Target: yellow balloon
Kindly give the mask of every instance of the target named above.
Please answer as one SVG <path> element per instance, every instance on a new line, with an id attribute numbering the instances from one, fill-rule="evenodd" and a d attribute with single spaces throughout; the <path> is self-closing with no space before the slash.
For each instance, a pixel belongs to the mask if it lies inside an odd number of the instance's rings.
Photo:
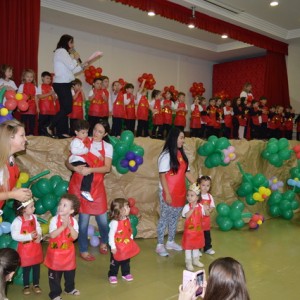
<path id="1" fill-rule="evenodd" d="M 42 230 L 42 234 L 45 235 L 48 233 L 49 233 L 49 224 L 41 223 L 43 224 L 40 224 Z"/>
<path id="2" fill-rule="evenodd" d="M 15 97 L 16 100 L 22 100 L 23 99 L 23 95 L 21 93 L 17 93 Z"/>
<path id="3" fill-rule="evenodd" d="M 269 197 L 271 194 L 271 190 L 267 188 L 266 187 L 265 195 Z"/>
<path id="4" fill-rule="evenodd" d="M 16 188 L 21 188 L 22 184 L 19 180 L 16 182 Z"/>
<path id="5" fill-rule="evenodd" d="M 130 160 L 129 162 L 129 166 L 132 167 L 133 167 L 137 164 L 136 163 L 134 160 Z"/>
<path id="6" fill-rule="evenodd" d="M 1 215 L 0 218 L 0 224 L 3 220 L 3 219 Z"/>
<path id="7" fill-rule="evenodd" d="M 253 199 L 256 201 L 261 201 L 262 197 L 261 198 L 261 194 L 256 192 L 256 193 L 253 194 Z"/>
<path id="8" fill-rule="evenodd" d="M 20 183 L 25 183 L 29 180 L 29 176 L 28 173 L 24 172 L 21 172 L 19 176 L 18 181 L 22 182 Z"/>
<path id="9" fill-rule="evenodd" d="M 278 181 L 276 178 L 274 179 L 273 179 L 272 183 L 276 184 Z"/>
<path id="10" fill-rule="evenodd" d="M 8 113 L 8 109 L 4 107 L 5 108 L 1 108 L 0 111 L 1 116 L 6 116 Z"/>
<path id="11" fill-rule="evenodd" d="M 258 190 L 260 194 L 265 194 L 266 192 L 266 188 L 264 187 L 260 187 L 259 190 Z"/>
<path id="12" fill-rule="evenodd" d="M 257 222 L 258 225 L 261 225 L 262 223 L 261 219 L 260 221 L 259 219 Z"/>

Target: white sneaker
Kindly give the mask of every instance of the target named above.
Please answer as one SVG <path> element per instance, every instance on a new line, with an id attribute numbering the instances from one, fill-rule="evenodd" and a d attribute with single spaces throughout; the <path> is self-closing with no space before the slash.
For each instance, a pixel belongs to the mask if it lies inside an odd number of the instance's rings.
<path id="1" fill-rule="evenodd" d="M 201 257 L 203 255 L 201 251 L 199 249 L 199 257 Z"/>
<path id="2" fill-rule="evenodd" d="M 93 197 L 91 196 L 90 192 L 85 191 L 81 191 L 81 194 L 87 201 L 92 202 L 94 201 Z"/>
<path id="3" fill-rule="evenodd" d="M 170 242 L 169 240 L 166 244 L 166 249 L 170 250 L 181 251 L 182 251 L 182 247 L 178 244 L 173 241 Z"/>
<path id="4" fill-rule="evenodd" d="M 166 250 L 164 245 L 162 244 L 158 244 L 156 248 L 156 253 L 163 257 L 165 257 L 169 255 L 169 254 Z"/>
<path id="5" fill-rule="evenodd" d="M 205 253 L 211 255 L 215 254 L 215 251 L 211 248 L 207 250 L 206 249 Z"/>

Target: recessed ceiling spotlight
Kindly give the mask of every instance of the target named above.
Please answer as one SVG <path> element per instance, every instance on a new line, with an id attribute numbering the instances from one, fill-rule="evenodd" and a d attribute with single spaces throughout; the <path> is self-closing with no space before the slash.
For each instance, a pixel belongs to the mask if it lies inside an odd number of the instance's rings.
<path id="1" fill-rule="evenodd" d="M 193 23 L 189 23 L 191 24 L 188 24 L 188 28 L 192 29 L 196 27 L 195 26 Z"/>
<path id="2" fill-rule="evenodd" d="M 195 28 L 195 19 L 196 21 L 195 14 L 195 8 L 197 8 L 193 6 L 191 7 L 192 11 L 192 17 L 191 15 L 190 20 L 188 24 L 188 28 L 192 29 Z"/>
<path id="3" fill-rule="evenodd" d="M 274 7 L 279 5 L 279 2 L 277 1 L 271 1 L 270 4 L 270 6 Z"/>
<path id="4" fill-rule="evenodd" d="M 220 37 L 224 39 L 228 38 L 228 35 L 227 34 L 224 34 Z"/>
<path id="5" fill-rule="evenodd" d="M 148 16 L 152 16 L 150 17 L 155 16 L 155 12 L 152 10 L 151 9 L 148 13 Z"/>

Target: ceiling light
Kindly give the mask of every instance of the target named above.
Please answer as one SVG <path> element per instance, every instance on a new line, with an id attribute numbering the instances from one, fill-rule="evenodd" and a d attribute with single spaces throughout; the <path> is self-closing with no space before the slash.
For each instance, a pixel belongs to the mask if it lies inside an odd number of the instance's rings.
<path id="1" fill-rule="evenodd" d="M 152 10 L 151 9 L 148 13 L 148 16 L 152 16 L 150 17 L 155 16 L 155 12 Z"/>
<path id="2" fill-rule="evenodd" d="M 220 37 L 224 39 L 228 38 L 228 35 L 227 34 L 224 34 Z"/>
<path id="3" fill-rule="evenodd" d="M 277 1 L 272 1 L 271 3 L 270 1 L 270 6 L 274 7 L 279 5 L 279 2 Z"/>
<path id="4" fill-rule="evenodd" d="M 191 7 L 192 11 L 192 17 L 191 15 L 190 20 L 188 24 L 188 28 L 192 29 L 195 28 L 195 20 L 196 22 L 195 13 L 195 8 L 197 7 L 193 6 Z"/>

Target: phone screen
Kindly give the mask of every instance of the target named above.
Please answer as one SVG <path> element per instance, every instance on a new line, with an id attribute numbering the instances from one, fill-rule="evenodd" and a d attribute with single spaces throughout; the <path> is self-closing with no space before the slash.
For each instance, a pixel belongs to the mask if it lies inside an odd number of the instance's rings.
<path id="1" fill-rule="evenodd" d="M 203 278 L 204 274 L 205 273 L 201 272 L 197 274 L 196 278 L 197 284 L 199 287 L 196 292 L 196 297 L 200 296 L 202 294 L 203 290 Z"/>

